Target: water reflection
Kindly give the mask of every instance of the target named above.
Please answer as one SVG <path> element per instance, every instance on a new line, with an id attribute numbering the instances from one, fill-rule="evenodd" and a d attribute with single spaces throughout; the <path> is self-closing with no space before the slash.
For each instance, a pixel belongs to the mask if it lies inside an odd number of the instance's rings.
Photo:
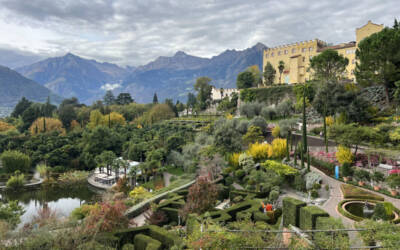
<path id="1" fill-rule="evenodd" d="M 102 191 L 96 189 L 91 186 L 85 184 L 73 187 L 43 187 L 36 189 L 27 189 L 17 192 L 1 191 L 1 199 L 3 202 L 7 202 L 11 200 L 18 200 L 20 205 L 24 207 L 25 212 L 21 217 L 21 222 L 18 226 L 19 229 L 21 227 L 26 223 L 30 222 L 33 216 L 36 215 L 39 208 L 48 207 L 57 212 L 57 217 L 61 218 L 69 216 L 73 209 L 80 206 L 84 203 L 90 203 L 98 201 Z"/>

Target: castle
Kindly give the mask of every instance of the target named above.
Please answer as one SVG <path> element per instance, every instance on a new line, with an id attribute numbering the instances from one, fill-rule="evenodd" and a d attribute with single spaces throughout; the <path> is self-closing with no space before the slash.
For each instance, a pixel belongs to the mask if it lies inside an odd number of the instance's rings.
<path id="1" fill-rule="evenodd" d="M 263 70 L 269 61 L 276 71 L 274 83 L 284 83 L 288 84 L 303 83 L 310 79 L 311 74 L 308 70 L 311 58 L 328 49 L 336 50 L 338 53 L 349 59 L 349 63 L 346 69 L 346 73 L 345 77 L 355 82 L 354 68 L 355 70 L 355 52 L 360 41 L 374 33 L 381 31 L 383 29 L 383 25 L 374 24 L 370 21 L 365 25 L 356 29 L 356 40 L 348 43 L 343 43 L 333 46 L 329 46 L 323 41 L 316 39 L 308 41 L 299 42 L 292 44 L 279 46 L 277 47 L 264 50 L 263 55 Z M 280 79 L 280 75 L 278 67 L 280 61 L 283 61 L 285 66 Z"/>

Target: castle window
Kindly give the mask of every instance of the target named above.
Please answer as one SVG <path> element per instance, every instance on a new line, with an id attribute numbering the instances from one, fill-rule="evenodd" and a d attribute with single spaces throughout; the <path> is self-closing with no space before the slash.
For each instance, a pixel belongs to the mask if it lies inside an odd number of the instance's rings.
<path id="1" fill-rule="evenodd" d="M 292 53 L 296 53 L 296 48 L 293 48 L 291 52 Z"/>
<path id="2" fill-rule="evenodd" d="M 284 50 L 284 53 L 285 55 L 288 54 L 288 50 Z"/>
<path id="3" fill-rule="evenodd" d="M 309 47 L 309 51 L 312 52 L 313 51 L 313 47 Z"/>
<path id="4" fill-rule="evenodd" d="M 302 48 L 302 51 L 303 53 L 306 52 L 306 48 Z"/>

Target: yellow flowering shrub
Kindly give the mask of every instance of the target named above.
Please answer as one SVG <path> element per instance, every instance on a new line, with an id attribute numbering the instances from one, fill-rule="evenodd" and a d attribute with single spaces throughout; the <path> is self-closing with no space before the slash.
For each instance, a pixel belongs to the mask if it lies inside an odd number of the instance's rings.
<path id="1" fill-rule="evenodd" d="M 286 154 L 287 144 L 287 143 L 286 139 L 278 138 L 277 138 L 273 140 L 271 144 L 271 149 L 268 154 L 268 157 L 271 158 L 284 158 Z"/>
<path id="2" fill-rule="evenodd" d="M 328 127 L 332 125 L 333 125 L 334 121 L 333 117 L 332 116 L 328 116 L 325 118 L 326 124 Z"/>
<path id="3" fill-rule="evenodd" d="M 229 119 L 233 119 L 233 115 L 231 114 L 227 114 L 226 117 L 226 119 L 231 120 Z"/>
<path id="4" fill-rule="evenodd" d="M 237 169 L 239 166 L 239 158 L 241 153 L 234 153 L 230 155 L 228 161 L 230 166 L 231 166 L 235 169 Z"/>
<path id="5" fill-rule="evenodd" d="M 336 153 L 336 158 L 341 165 L 342 165 L 345 163 L 352 163 L 354 158 L 354 156 L 350 149 L 344 146 L 340 145 L 339 144 L 338 150 Z"/>
<path id="6" fill-rule="evenodd" d="M 278 138 L 280 135 L 280 128 L 278 125 L 276 126 L 272 129 L 272 135 L 274 138 Z"/>
<path id="7" fill-rule="evenodd" d="M 129 194 L 130 197 L 135 199 L 136 200 L 143 200 L 151 196 L 151 193 L 146 190 L 146 189 L 141 186 L 134 188 Z"/>
<path id="8" fill-rule="evenodd" d="M 252 156 L 253 159 L 257 162 L 264 160 L 268 158 L 268 152 L 270 151 L 271 147 L 271 145 L 266 143 L 262 143 L 256 142 L 257 143 L 250 144 L 248 149 L 247 152 L 248 155 Z"/>
<path id="9" fill-rule="evenodd" d="M 400 129 L 399 127 L 389 133 L 389 136 L 390 140 L 395 141 L 400 141 Z"/>

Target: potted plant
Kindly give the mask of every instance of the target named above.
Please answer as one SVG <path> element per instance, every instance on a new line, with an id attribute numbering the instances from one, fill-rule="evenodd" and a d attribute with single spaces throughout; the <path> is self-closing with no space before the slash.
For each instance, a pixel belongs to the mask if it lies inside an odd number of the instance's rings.
<path id="1" fill-rule="evenodd" d="M 342 166 L 341 170 L 342 168 L 342 173 L 343 179 L 346 183 L 347 182 L 351 180 L 351 176 L 353 172 L 352 168 L 350 163 L 345 162 L 345 164 L 344 162 Z"/>
<path id="2" fill-rule="evenodd" d="M 358 180 L 358 184 L 359 186 L 363 186 L 365 185 L 365 181 L 368 181 L 370 178 L 369 172 L 364 170 L 356 170 L 354 174 L 354 177 Z"/>
<path id="3" fill-rule="evenodd" d="M 382 182 L 384 179 L 384 174 L 378 171 L 375 171 L 371 176 L 372 181 L 373 179 L 373 185 L 374 183 L 373 187 L 375 191 L 379 191 L 381 189 L 380 182 Z"/>
<path id="4" fill-rule="evenodd" d="M 396 196 L 398 192 L 397 193 L 397 189 L 400 185 L 400 175 L 396 174 L 391 174 L 386 180 L 386 181 L 391 189 L 391 192 L 392 196 Z"/>

